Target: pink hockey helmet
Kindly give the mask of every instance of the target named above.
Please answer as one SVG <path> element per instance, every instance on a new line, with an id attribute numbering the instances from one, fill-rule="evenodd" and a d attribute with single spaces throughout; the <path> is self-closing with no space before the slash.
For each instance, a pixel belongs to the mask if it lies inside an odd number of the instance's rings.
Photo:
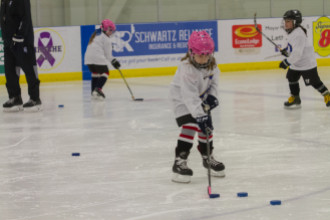
<path id="1" fill-rule="evenodd" d="M 116 31 L 116 27 L 115 25 L 112 21 L 108 19 L 104 19 L 101 24 L 101 27 L 102 31 L 108 31 L 106 30 Z"/>
<path id="2" fill-rule="evenodd" d="M 213 40 L 207 32 L 203 30 L 204 31 L 194 31 L 191 35 L 188 41 L 188 47 L 189 51 L 193 54 L 200 54 L 198 55 L 207 54 L 212 54 L 214 51 L 215 46 Z"/>

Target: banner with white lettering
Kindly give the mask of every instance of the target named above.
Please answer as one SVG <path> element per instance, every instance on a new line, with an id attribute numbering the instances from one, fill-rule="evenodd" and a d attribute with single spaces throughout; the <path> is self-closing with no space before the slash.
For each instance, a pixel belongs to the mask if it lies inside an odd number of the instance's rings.
<path id="1" fill-rule="evenodd" d="M 218 51 L 217 32 L 217 21 L 204 21 L 202 22 L 187 22 L 165 23 L 136 24 L 122 25 L 117 25 L 117 32 L 113 35 L 114 41 L 113 56 L 129 56 L 144 55 L 167 54 L 187 53 L 187 42 L 192 32 L 203 30 L 207 31 L 215 41 L 215 51 Z"/>

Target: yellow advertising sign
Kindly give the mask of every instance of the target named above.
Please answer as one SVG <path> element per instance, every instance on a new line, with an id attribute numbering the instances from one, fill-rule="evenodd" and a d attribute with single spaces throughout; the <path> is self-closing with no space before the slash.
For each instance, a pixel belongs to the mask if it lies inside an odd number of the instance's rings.
<path id="1" fill-rule="evenodd" d="M 317 21 L 313 22 L 313 40 L 314 48 L 315 52 L 319 54 L 321 56 L 326 57 L 330 55 L 330 18 L 326 17 L 320 17 Z"/>

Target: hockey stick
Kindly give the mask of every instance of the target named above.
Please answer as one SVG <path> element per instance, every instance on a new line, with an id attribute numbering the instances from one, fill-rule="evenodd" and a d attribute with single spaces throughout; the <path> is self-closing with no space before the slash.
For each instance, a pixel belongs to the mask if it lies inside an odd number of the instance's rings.
<path id="1" fill-rule="evenodd" d="M 282 54 L 274 54 L 276 55 L 272 55 L 264 58 L 264 60 L 265 60 L 277 57 L 282 56 Z"/>
<path id="2" fill-rule="evenodd" d="M 207 190 L 209 197 L 210 198 L 216 198 L 220 197 L 220 194 L 218 194 L 212 193 L 211 188 L 211 172 L 210 155 L 210 149 L 209 136 L 211 132 L 207 127 L 206 132 L 207 149 L 207 155 L 208 171 L 208 185 L 209 183 Z"/>
<path id="3" fill-rule="evenodd" d="M 254 15 L 254 23 L 256 30 L 270 42 L 280 51 L 282 50 L 280 47 L 267 36 L 258 28 L 256 18 L 256 12 Z"/>
<path id="4" fill-rule="evenodd" d="M 118 70 L 126 85 L 131 95 L 133 101 L 142 101 L 145 99 L 141 98 L 135 98 L 126 80 L 120 69 L 118 67 Z"/>

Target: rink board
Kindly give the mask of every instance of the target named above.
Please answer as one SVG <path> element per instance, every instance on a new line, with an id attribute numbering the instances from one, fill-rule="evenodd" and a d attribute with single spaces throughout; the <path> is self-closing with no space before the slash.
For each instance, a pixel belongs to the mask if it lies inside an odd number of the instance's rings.
<path id="1" fill-rule="evenodd" d="M 221 72 L 247 70 L 276 69 L 283 58 L 276 47 L 255 31 L 253 19 L 250 19 L 222 20 L 157 23 L 122 24 L 118 24 L 116 33 L 113 37 L 113 55 L 121 62 L 123 72 L 126 77 L 160 76 L 174 74 L 177 66 L 187 50 L 187 41 L 192 31 L 199 30 L 206 30 L 215 41 L 215 57 Z M 90 80 L 90 74 L 84 62 L 84 56 L 90 36 L 99 25 L 85 25 L 84 26 L 52 27 L 35 28 L 35 45 L 38 70 L 41 81 Z M 320 66 L 330 66 L 330 38 L 330 28 L 328 24 L 330 20 L 328 17 L 305 17 L 302 24 L 306 28 L 310 43 L 314 45 L 316 58 Z M 258 27 L 271 39 L 282 48 L 287 47 L 290 53 L 291 47 L 287 45 L 287 35 L 283 29 L 281 17 L 257 19 Z M 4 73 L 3 42 L 1 38 L 0 45 L 0 84 L 5 84 Z M 114 78 L 120 77 L 118 71 L 111 68 L 109 77 Z M 23 76 L 21 82 L 25 81 Z"/>

